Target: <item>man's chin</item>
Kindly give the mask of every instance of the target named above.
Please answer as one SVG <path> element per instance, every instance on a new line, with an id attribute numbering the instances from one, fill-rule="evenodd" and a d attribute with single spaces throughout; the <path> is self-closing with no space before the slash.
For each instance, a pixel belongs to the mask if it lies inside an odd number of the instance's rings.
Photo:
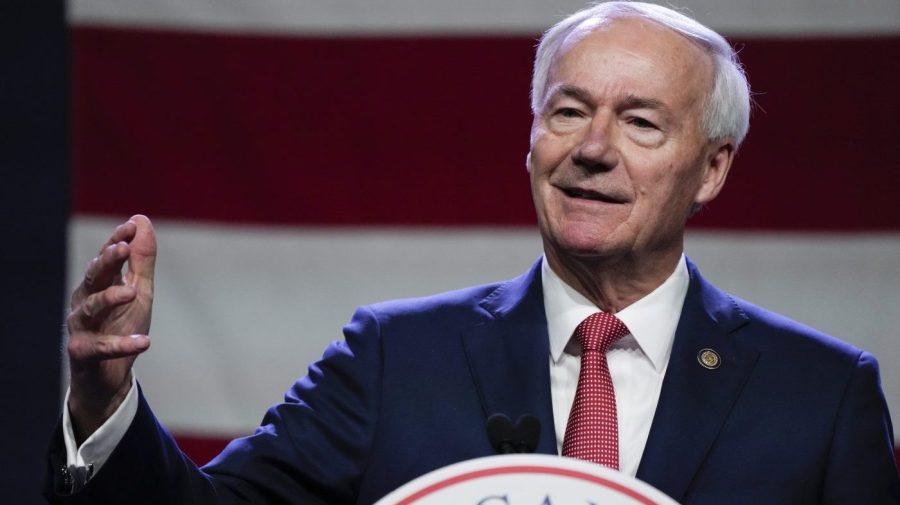
<path id="1" fill-rule="evenodd" d="M 621 256 L 626 248 L 612 240 L 611 233 L 594 230 L 590 232 L 570 233 L 564 234 L 551 241 L 554 252 L 562 259 L 569 258 L 584 261 L 599 261 Z"/>

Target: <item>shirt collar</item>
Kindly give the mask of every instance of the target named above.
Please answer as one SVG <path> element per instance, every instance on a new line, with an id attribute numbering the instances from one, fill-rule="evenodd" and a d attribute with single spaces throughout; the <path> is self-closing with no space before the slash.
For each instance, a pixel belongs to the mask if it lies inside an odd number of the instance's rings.
<path id="1" fill-rule="evenodd" d="M 662 371 L 668 362 L 676 329 L 689 284 L 689 274 L 683 253 L 672 274 L 655 290 L 616 314 L 630 330 L 631 335 L 657 371 Z M 578 324 L 590 315 L 599 311 L 598 307 L 566 283 L 552 270 L 545 256 L 542 262 L 542 282 L 551 356 L 554 362 L 559 361 Z"/>

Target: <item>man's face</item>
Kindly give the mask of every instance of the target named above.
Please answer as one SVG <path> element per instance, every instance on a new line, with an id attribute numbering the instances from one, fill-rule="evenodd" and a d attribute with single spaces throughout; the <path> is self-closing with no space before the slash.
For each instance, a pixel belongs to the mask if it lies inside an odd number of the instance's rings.
<path id="1" fill-rule="evenodd" d="M 571 40 L 561 49 L 551 68 L 542 107 L 533 121 L 528 165 L 534 201 L 547 255 L 602 259 L 630 258 L 637 260 L 681 253 L 683 229 L 693 203 L 705 203 L 715 197 L 723 182 L 733 151 L 729 142 L 709 143 L 701 128 L 703 105 L 713 80 L 712 58 L 680 35 L 644 20 L 620 19 Z"/>

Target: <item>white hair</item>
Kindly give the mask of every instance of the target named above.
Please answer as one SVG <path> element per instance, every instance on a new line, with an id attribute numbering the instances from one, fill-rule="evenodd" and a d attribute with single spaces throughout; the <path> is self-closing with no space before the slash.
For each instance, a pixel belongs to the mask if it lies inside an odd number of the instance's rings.
<path id="1" fill-rule="evenodd" d="M 749 128 L 750 103 L 750 91 L 747 79 L 736 53 L 724 37 L 688 16 L 662 6 L 641 2 L 619 1 L 609 1 L 594 4 L 565 18 L 545 32 L 540 41 L 535 60 L 531 92 L 531 111 L 537 116 L 543 104 L 552 63 L 569 36 L 578 30 L 586 28 L 593 29 L 616 19 L 631 17 L 643 18 L 675 31 L 698 45 L 713 58 L 715 75 L 713 86 L 705 101 L 701 126 L 709 140 L 732 138 L 738 148 Z"/>

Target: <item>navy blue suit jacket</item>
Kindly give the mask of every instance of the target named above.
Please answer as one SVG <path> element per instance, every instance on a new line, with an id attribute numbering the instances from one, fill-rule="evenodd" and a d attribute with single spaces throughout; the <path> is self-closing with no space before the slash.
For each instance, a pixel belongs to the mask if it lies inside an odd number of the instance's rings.
<path id="1" fill-rule="evenodd" d="M 511 281 L 419 299 L 389 302 L 359 309 L 345 329 L 345 342 L 334 343 L 286 395 L 285 402 L 270 409 L 255 435 L 232 442 L 225 451 L 200 472 L 182 455 L 141 396 L 137 418 L 105 466 L 81 492 L 68 496 L 54 492 L 55 472 L 47 493 L 58 503 L 370 503 L 418 475 L 454 462 L 494 454 L 483 427 L 489 414 L 504 413 L 514 419 L 527 412 L 538 417 L 542 426 L 538 452 L 557 453 L 549 384 L 549 347 L 538 262 L 529 272 Z M 707 283 L 690 263 L 690 286 L 676 333 L 672 354 L 638 476 L 686 505 L 723 504 L 821 504 L 900 504 L 900 487 L 893 458 L 892 430 L 874 358 L 865 352 L 728 295 Z M 711 371 L 698 364 L 699 350 L 715 349 L 723 359 L 720 367 Z M 51 451 L 51 472 L 61 464 L 61 435 Z"/>

